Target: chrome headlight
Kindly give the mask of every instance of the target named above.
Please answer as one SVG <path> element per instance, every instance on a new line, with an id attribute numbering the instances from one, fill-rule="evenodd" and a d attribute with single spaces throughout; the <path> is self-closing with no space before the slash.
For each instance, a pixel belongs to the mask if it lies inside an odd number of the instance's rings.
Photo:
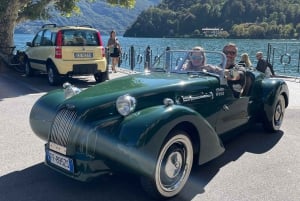
<path id="1" fill-rule="evenodd" d="M 73 97 L 75 95 L 80 93 L 81 91 L 82 90 L 74 86 L 67 82 L 63 84 L 65 99 L 67 99 Z"/>
<path id="2" fill-rule="evenodd" d="M 122 96 L 121 96 L 117 99 L 116 103 L 116 107 L 118 111 L 122 116 L 126 116 L 133 112 L 136 106 L 136 99 L 133 97 L 127 94 Z"/>

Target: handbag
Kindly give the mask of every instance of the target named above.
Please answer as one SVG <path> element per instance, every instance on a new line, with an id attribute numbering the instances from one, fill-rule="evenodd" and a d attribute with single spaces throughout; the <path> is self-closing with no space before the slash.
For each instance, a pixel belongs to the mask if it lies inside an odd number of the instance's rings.
<path id="1" fill-rule="evenodd" d="M 113 50 L 113 54 L 118 55 L 116 54 L 120 54 L 120 52 L 119 48 L 115 47 Z"/>

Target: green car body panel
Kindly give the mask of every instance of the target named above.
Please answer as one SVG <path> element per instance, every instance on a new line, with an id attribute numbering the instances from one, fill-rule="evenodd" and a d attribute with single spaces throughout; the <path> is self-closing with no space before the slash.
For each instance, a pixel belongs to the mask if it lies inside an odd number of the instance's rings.
<path id="1" fill-rule="evenodd" d="M 227 85 L 220 85 L 220 79 L 216 76 L 200 74 L 196 76 L 172 73 L 139 73 L 111 80 L 95 85 L 68 99 L 64 99 L 64 90 L 55 90 L 41 97 L 34 105 L 30 114 L 30 124 L 34 133 L 47 142 L 44 149 L 49 150 L 50 142 L 54 142 L 66 148 L 66 156 L 74 160 L 74 172 L 67 171 L 62 168 L 52 164 L 46 159 L 47 165 L 62 173 L 79 180 L 85 181 L 100 175 L 115 171 L 127 171 L 150 177 L 155 170 L 156 162 L 161 148 L 169 134 L 175 129 L 180 129 L 189 133 L 193 144 L 193 150 L 199 164 L 203 164 L 221 155 L 225 150 L 222 143 L 222 137 L 253 122 L 261 121 L 259 117 L 264 110 L 271 117 L 277 95 L 283 95 L 286 100 L 286 107 L 288 103 L 288 88 L 284 81 L 277 79 L 265 79 L 259 72 L 251 72 L 254 81 L 249 94 L 236 99 Z M 120 115 L 115 107 L 117 98 L 126 94 L 136 98 L 136 109 L 126 117 Z M 166 98 L 173 100 L 174 104 L 167 105 L 163 103 Z"/>

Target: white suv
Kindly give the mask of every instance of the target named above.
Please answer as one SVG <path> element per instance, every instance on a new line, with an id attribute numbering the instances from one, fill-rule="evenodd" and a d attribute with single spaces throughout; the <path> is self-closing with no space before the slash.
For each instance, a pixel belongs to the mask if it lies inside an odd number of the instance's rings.
<path id="1" fill-rule="evenodd" d="M 83 75 L 88 75 L 93 74 L 96 82 L 101 82 L 108 79 L 107 63 L 105 55 L 105 49 L 99 31 L 89 26 L 58 26 L 55 24 L 45 24 L 42 28 L 35 36 L 32 42 L 25 43 L 28 47 L 26 51 L 25 62 L 25 72 L 27 76 L 32 76 L 35 70 L 45 72 L 48 74 L 48 81 L 50 85 L 60 84 L 62 76 Z"/>

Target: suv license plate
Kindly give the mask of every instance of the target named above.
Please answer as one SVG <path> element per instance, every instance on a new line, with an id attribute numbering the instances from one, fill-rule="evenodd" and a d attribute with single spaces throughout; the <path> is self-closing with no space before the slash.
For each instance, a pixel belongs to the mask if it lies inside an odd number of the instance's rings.
<path id="1" fill-rule="evenodd" d="M 74 166 L 73 161 L 72 159 L 61 155 L 54 152 L 50 150 L 46 150 L 46 160 L 50 163 L 58 166 L 64 169 L 73 173 L 74 173 Z"/>
<path id="2" fill-rule="evenodd" d="M 93 58 L 93 53 L 91 52 L 76 52 L 78 53 L 74 53 L 74 58 Z"/>

